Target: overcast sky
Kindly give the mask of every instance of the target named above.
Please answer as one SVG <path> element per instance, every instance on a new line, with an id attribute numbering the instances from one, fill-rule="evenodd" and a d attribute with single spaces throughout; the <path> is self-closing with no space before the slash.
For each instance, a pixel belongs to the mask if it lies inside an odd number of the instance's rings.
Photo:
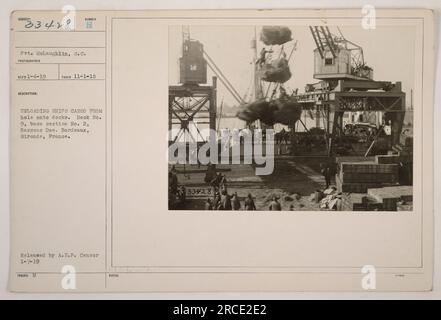
<path id="1" fill-rule="evenodd" d="M 403 89 L 407 94 L 405 103 L 410 106 L 410 90 L 414 88 L 415 46 L 415 26 L 379 26 L 374 30 L 364 30 L 358 26 L 345 26 L 339 28 L 347 39 L 363 47 L 365 62 L 374 69 L 374 80 L 389 81 L 402 81 Z M 190 30 L 191 38 L 202 42 L 205 50 L 211 57 L 241 95 L 243 96 L 252 83 L 252 64 L 253 52 L 250 45 L 253 38 L 255 28 L 251 26 L 191 26 Z M 288 55 L 294 42 L 298 41 L 297 48 L 289 63 L 293 77 L 286 83 L 286 87 L 292 89 L 299 88 L 299 92 L 303 92 L 306 84 L 320 81 L 313 78 L 313 52 L 315 44 L 308 27 L 291 27 L 294 40 L 284 46 Z M 172 26 L 169 30 L 169 74 L 170 84 L 176 84 L 179 78 L 178 59 L 181 55 L 182 35 L 180 26 Z M 218 101 L 224 99 L 225 103 L 233 106 L 238 104 L 220 82 L 219 84 L 218 95 Z M 258 41 L 258 52 L 263 45 L 262 41 Z M 336 28 L 330 27 L 332 33 L 338 33 Z M 208 74 L 210 83 L 212 74 L 209 69 Z M 260 27 L 257 27 L 258 40 Z"/>

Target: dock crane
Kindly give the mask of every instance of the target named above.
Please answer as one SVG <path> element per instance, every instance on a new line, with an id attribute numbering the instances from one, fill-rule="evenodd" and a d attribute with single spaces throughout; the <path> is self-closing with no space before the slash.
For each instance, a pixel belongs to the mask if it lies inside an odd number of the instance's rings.
<path id="1" fill-rule="evenodd" d="M 361 46 L 352 42 L 345 38 L 339 27 L 337 28 L 339 35 L 332 34 L 330 31 L 328 26 L 310 26 L 309 28 L 321 58 L 326 60 L 327 48 L 334 59 L 337 59 L 339 50 L 341 47 L 350 52 L 351 61 L 350 62 L 351 66 L 355 69 L 365 65 L 363 50 Z"/>
<path id="2" fill-rule="evenodd" d="M 306 85 L 305 92 L 296 95 L 297 101 L 304 104 L 304 109 L 310 110 L 315 108 L 317 116 L 321 114 L 328 121 L 325 129 L 327 137 L 328 155 L 332 153 L 334 140 L 343 134 L 343 113 L 348 112 L 369 112 L 374 111 L 382 113 L 384 121 L 392 123 L 392 133 L 391 142 L 393 146 L 398 143 L 403 123 L 405 110 L 405 94 L 401 88 L 401 82 L 377 81 L 373 79 L 373 69 L 366 64 L 362 47 L 345 38 L 337 26 L 338 34 L 333 34 L 328 26 L 309 26 L 310 31 L 316 46 L 314 50 L 314 78 L 321 81 Z"/>
<path id="3" fill-rule="evenodd" d="M 168 138 L 170 142 L 183 141 L 187 141 L 195 143 L 206 142 L 206 137 L 203 136 L 197 124 L 207 124 L 211 130 L 216 130 L 217 96 L 217 79 L 221 82 L 237 102 L 240 104 L 244 103 L 244 100 L 226 76 L 206 51 L 202 43 L 197 40 L 191 38 L 189 26 L 182 26 L 182 55 L 179 60 L 180 70 L 179 85 L 173 85 L 169 86 L 169 130 L 174 127 L 179 126 L 177 133 Z M 207 66 L 214 74 L 211 85 L 207 85 Z"/>

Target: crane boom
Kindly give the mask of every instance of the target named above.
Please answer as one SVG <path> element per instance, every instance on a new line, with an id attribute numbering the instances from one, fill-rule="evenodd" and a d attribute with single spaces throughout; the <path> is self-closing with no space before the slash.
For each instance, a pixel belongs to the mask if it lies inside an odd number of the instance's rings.
<path id="1" fill-rule="evenodd" d="M 347 74 L 363 78 L 372 78 L 372 69 L 365 64 L 364 56 L 362 47 L 346 39 L 338 26 L 337 29 L 338 33 L 333 34 L 328 26 L 309 26 L 310 31 L 316 46 L 316 53 L 321 59 L 323 63 L 316 66 L 315 77 L 325 77 L 329 79 L 333 77 L 338 78 L 345 74 Z M 347 64 L 347 71 L 342 72 L 340 69 L 332 67 L 342 63 Z"/>

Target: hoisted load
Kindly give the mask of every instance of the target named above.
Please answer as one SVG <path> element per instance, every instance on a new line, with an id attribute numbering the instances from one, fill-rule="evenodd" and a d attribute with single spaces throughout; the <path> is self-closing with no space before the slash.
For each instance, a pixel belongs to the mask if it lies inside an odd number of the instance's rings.
<path id="1" fill-rule="evenodd" d="M 287 27 L 281 26 L 264 26 L 261 31 L 260 38 L 261 41 L 266 45 L 281 45 L 292 40 L 291 36 L 292 36 L 291 30 Z"/>
<path id="2" fill-rule="evenodd" d="M 290 126 L 294 126 L 297 121 L 301 118 L 302 108 L 301 104 L 297 102 L 298 101 L 291 97 L 283 97 L 270 101 L 270 105 L 275 109 L 274 114 L 274 123 L 279 123 Z"/>
<path id="3" fill-rule="evenodd" d="M 282 58 L 276 59 L 270 62 L 268 62 L 262 65 L 259 71 L 261 79 L 268 82 L 274 82 L 283 83 L 291 78 L 291 74 L 287 59 L 283 57 Z"/>
<path id="4" fill-rule="evenodd" d="M 248 124 L 253 122 L 257 120 L 261 120 L 266 119 L 266 121 L 271 121 L 273 112 L 270 109 L 269 102 L 264 99 L 260 99 L 244 105 L 239 107 L 239 111 L 237 113 L 237 117 L 242 120 L 247 122 Z"/>
<path id="5" fill-rule="evenodd" d="M 241 106 L 237 114 L 238 118 L 249 123 L 259 120 L 263 123 L 270 126 L 274 125 L 276 123 L 280 123 L 286 125 L 294 125 L 300 119 L 302 111 L 302 106 L 294 98 L 288 97 L 282 97 L 280 98 L 268 101 L 261 99 L 248 104 Z"/>

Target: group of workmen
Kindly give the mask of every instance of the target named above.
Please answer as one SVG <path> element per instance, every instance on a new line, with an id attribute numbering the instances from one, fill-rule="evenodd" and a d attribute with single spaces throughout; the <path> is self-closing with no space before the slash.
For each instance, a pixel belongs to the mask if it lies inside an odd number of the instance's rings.
<path id="1" fill-rule="evenodd" d="M 229 194 L 227 187 L 227 180 L 226 175 L 216 171 L 216 166 L 209 163 L 206 173 L 204 181 L 211 186 L 212 196 L 206 199 L 204 203 L 204 210 L 241 210 L 252 211 L 257 210 L 252 194 L 248 193 L 246 197 L 241 200 L 236 192 Z M 185 188 L 182 186 L 178 186 L 177 171 L 174 165 L 169 172 L 169 205 L 170 209 L 180 209 L 185 207 Z M 320 170 L 325 179 L 325 185 L 327 189 L 331 184 L 331 178 L 335 173 L 335 165 L 328 161 L 320 163 Z M 272 211 L 281 211 L 282 207 L 278 197 L 275 195 L 271 197 L 267 210 Z M 295 210 L 292 204 L 288 210 Z"/>
<path id="2" fill-rule="evenodd" d="M 227 193 L 225 189 L 222 192 L 216 191 L 213 201 L 211 198 L 207 198 L 205 202 L 205 210 L 242 210 L 241 202 L 236 192 L 234 192 L 232 196 Z M 253 211 L 257 210 L 257 209 L 252 196 L 250 192 L 244 200 L 244 211 Z M 281 211 L 282 207 L 276 196 L 273 196 L 269 204 L 268 209 L 270 211 Z M 293 210 L 293 207 L 290 207 L 290 210 Z"/>
<path id="3" fill-rule="evenodd" d="M 242 210 L 242 205 L 236 191 L 230 196 L 225 189 L 221 191 L 218 190 L 216 191 L 213 199 L 207 198 L 205 205 L 205 210 Z M 253 195 L 249 194 L 245 199 L 244 204 L 244 210 L 249 211 L 257 210 L 252 196 Z"/>
<path id="4" fill-rule="evenodd" d="M 214 198 L 207 198 L 205 202 L 205 210 L 242 210 L 242 206 L 236 191 L 231 196 L 228 192 L 227 187 L 227 180 L 225 175 L 221 173 L 216 173 L 216 169 L 214 165 L 210 164 L 209 163 L 204 181 L 212 187 Z M 252 195 L 249 193 L 245 200 L 244 205 L 244 210 L 256 210 L 256 208 Z"/>
<path id="5" fill-rule="evenodd" d="M 241 201 L 238 196 L 237 192 L 234 192 L 231 196 L 228 192 L 227 187 L 227 180 L 225 175 L 220 173 L 216 173 L 214 166 L 209 165 L 207 172 L 205 181 L 211 185 L 214 195 L 213 199 L 207 198 L 205 202 L 205 210 L 239 210 L 252 211 L 257 210 L 253 197 L 250 192 L 245 198 L 243 204 L 243 210 Z M 268 208 L 271 211 L 282 211 L 281 205 L 276 196 L 273 196 Z"/>

